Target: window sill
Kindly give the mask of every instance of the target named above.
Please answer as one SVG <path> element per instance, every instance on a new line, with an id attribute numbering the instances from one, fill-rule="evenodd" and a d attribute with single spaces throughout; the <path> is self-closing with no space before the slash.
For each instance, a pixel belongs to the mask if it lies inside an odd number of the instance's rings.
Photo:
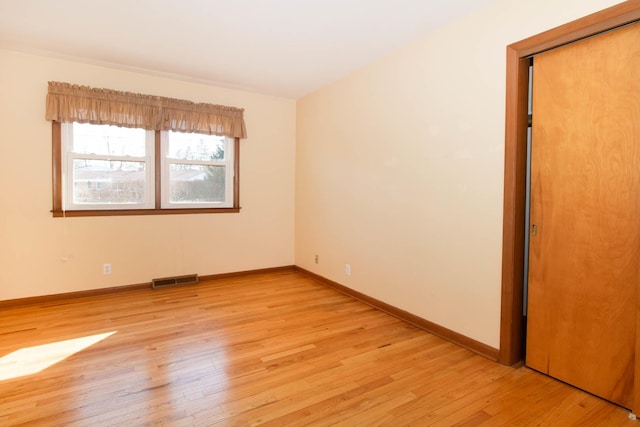
<path id="1" fill-rule="evenodd" d="M 226 213 L 239 213 L 241 208 L 239 207 L 230 207 L 228 208 L 190 208 L 168 209 L 129 209 L 99 210 L 69 210 L 65 211 L 57 210 L 51 210 L 53 217 L 80 217 L 103 216 L 120 216 L 143 215 L 161 215 L 184 214 L 203 214 Z"/>

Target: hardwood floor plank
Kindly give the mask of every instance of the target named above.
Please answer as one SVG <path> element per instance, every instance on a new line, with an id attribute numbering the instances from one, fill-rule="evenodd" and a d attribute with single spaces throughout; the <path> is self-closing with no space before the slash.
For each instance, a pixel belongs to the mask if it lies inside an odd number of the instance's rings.
<path id="1" fill-rule="evenodd" d="M 46 302 L 0 310 L 0 372 L 17 372 L 17 366 L 2 365 L 8 354 L 31 347 L 43 358 L 52 344 L 98 336 L 104 338 L 33 374 L 0 380 L 0 425 L 77 426 L 143 425 L 204 426 L 415 425 L 467 426 L 590 425 L 634 425 L 624 409 L 528 369 L 505 367 L 414 327 L 295 272 L 286 271 L 218 279 L 193 286 L 129 292 Z"/>

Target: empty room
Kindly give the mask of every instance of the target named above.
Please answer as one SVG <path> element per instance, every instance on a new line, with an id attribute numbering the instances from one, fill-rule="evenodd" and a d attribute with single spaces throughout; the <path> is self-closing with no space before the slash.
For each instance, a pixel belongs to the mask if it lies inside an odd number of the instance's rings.
<path id="1" fill-rule="evenodd" d="M 111 0 L 0 0 L 0 425 L 5 426 L 310 426 L 612 426 L 635 425 L 640 406 L 640 17 L 640 0 L 397 0 Z"/>

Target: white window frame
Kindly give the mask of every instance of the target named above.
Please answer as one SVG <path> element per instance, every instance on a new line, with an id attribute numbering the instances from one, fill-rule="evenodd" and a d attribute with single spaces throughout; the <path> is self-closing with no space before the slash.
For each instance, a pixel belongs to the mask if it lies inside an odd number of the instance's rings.
<path id="1" fill-rule="evenodd" d="M 178 159 L 169 157 L 168 152 L 170 133 L 167 131 L 160 132 L 161 148 L 161 184 L 161 209 L 183 209 L 206 208 L 234 208 L 235 151 L 235 142 L 234 138 L 224 137 L 224 146 L 225 158 L 222 160 L 190 160 Z M 170 202 L 170 168 L 172 164 L 200 165 L 205 166 L 225 166 L 225 200 L 220 202 L 205 202 L 201 203 L 193 202 Z"/>
<path id="2" fill-rule="evenodd" d="M 63 190 L 62 205 L 63 210 L 119 210 L 142 209 L 153 209 L 155 205 L 155 162 L 154 157 L 155 131 L 145 131 L 145 157 L 131 156 L 120 156 L 89 154 L 82 154 L 73 152 L 73 123 L 61 123 L 62 165 L 62 186 Z M 120 161 L 145 162 L 145 197 L 143 203 L 89 203 L 75 204 L 73 198 L 74 184 L 73 173 L 73 163 L 74 159 L 91 160 Z"/>

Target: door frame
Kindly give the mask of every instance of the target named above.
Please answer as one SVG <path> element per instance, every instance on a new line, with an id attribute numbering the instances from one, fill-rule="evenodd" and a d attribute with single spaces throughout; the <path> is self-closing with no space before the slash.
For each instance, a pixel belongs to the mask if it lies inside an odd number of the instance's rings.
<path id="1" fill-rule="evenodd" d="M 506 77 L 505 153 L 504 182 L 502 269 L 502 280 L 499 363 L 513 365 L 520 362 L 524 355 L 523 291 L 525 225 L 525 182 L 526 178 L 528 111 L 529 58 L 533 55 L 640 20 L 640 0 L 629 0 L 603 10 L 507 46 Z"/>

